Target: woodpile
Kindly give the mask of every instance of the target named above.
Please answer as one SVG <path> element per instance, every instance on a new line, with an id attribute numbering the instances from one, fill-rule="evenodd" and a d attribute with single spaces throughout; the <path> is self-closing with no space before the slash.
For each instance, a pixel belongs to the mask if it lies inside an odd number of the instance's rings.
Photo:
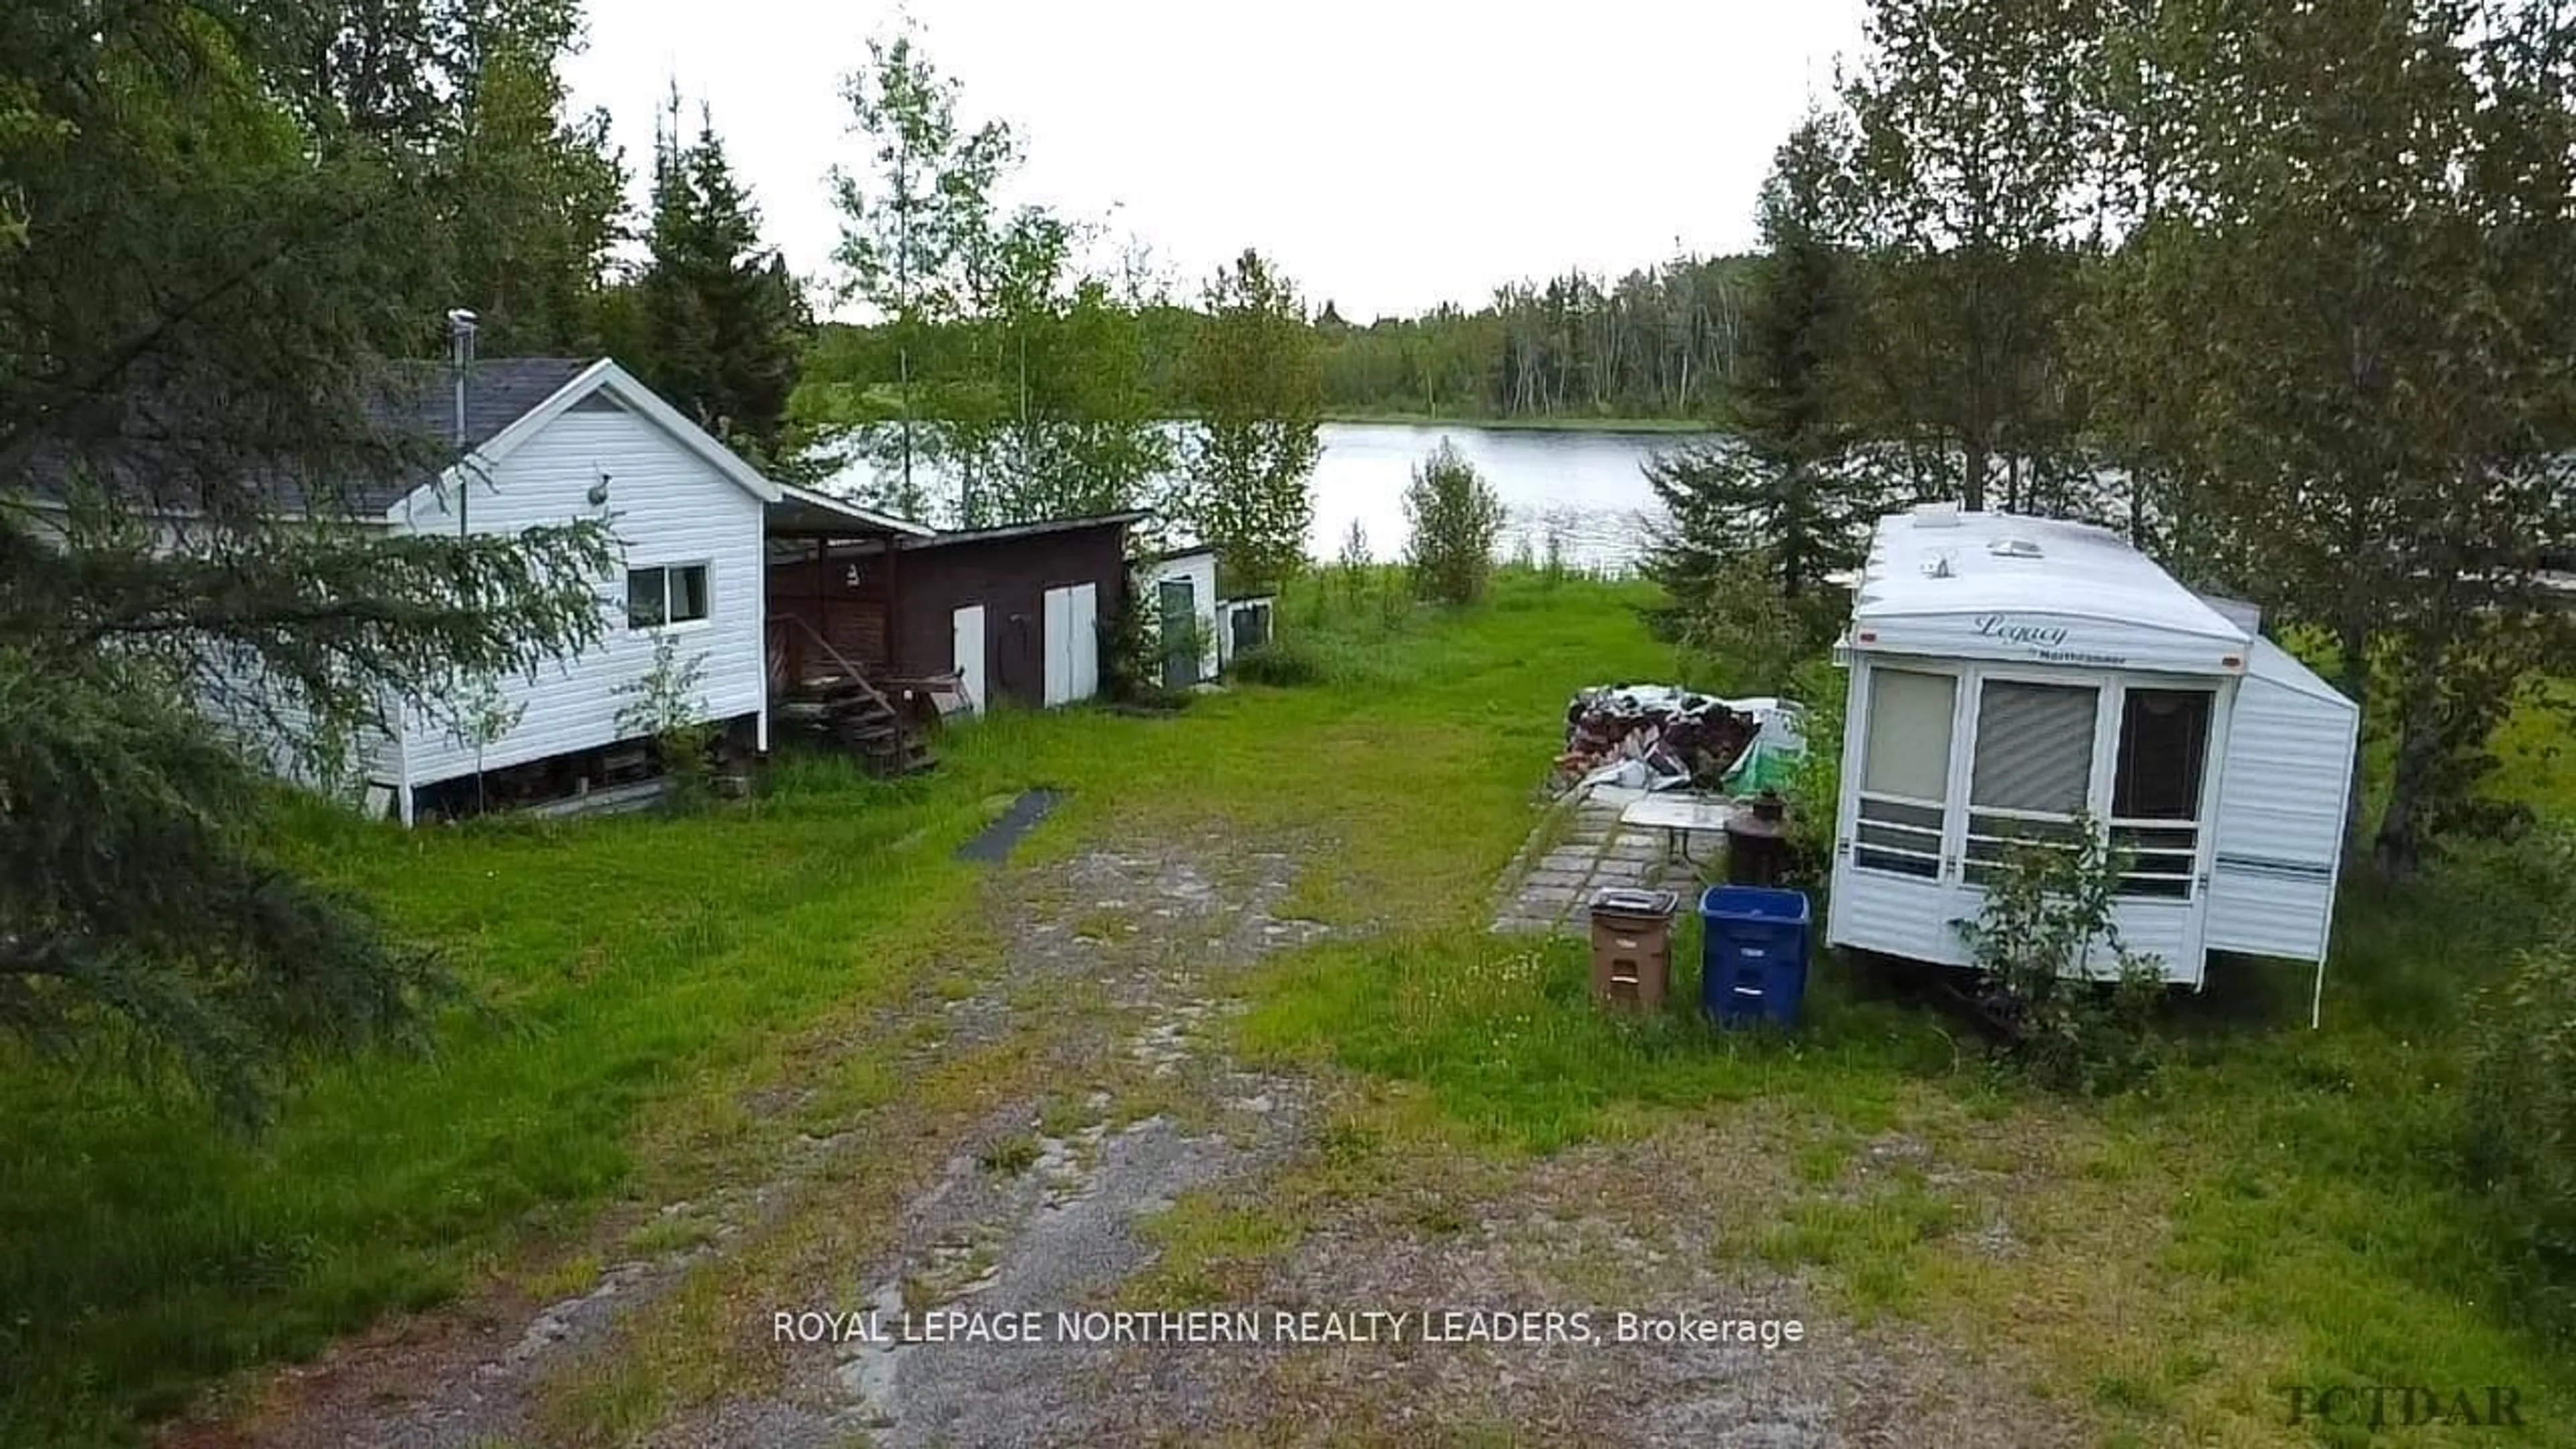
<path id="1" fill-rule="evenodd" d="M 1716 698 L 1662 685 L 1620 685 L 1584 689 L 1567 709 L 1565 748 L 1556 760 L 1552 787 L 1558 794 L 1586 783 L 1613 782 L 1651 788 L 1714 784 L 1734 764 L 1761 728 L 1758 720 Z"/>

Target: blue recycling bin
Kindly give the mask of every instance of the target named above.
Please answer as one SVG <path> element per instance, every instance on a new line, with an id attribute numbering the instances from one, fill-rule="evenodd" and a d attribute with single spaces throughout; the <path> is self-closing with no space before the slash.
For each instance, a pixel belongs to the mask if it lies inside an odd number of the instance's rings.
<path id="1" fill-rule="evenodd" d="M 1719 1024 L 1731 1026 L 1766 1022 L 1785 1028 L 1795 1024 L 1805 988 L 1811 909 L 1803 892 L 1726 884 L 1709 888 L 1702 896 L 1702 1009 Z"/>

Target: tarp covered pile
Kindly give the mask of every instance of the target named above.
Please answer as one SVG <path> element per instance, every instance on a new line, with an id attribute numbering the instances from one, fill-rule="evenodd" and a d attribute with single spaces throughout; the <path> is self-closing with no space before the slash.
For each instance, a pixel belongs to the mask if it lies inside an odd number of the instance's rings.
<path id="1" fill-rule="evenodd" d="M 1556 762 L 1555 785 L 1559 791 L 1605 783 L 1656 790 L 1698 785 L 1746 794 L 1781 783 L 1789 764 L 1804 752 L 1795 706 L 1774 698 L 1727 700 L 1660 685 L 1619 685 L 1585 689 L 1568 705 L 1566 747 Z"/>

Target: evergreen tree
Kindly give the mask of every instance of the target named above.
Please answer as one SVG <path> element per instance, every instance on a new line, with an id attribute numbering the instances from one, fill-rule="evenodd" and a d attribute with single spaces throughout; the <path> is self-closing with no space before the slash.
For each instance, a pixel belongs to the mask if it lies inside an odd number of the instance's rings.
<path id="1" fill-rule="evenodd" d="M 1667 626 L 1686 631 L 1706 625 L 1738 576 L 1757 576 L 1818 628 L 1828 627 L 1830 603 L 1812 598 L 1822 577 L 1857 565 L 1866 550 L 1868 528 L 1889 497 L 1879 472 L 1854 446 L 1854 431 L 1839 405 L 1835 360 L 1848 343 L 1849 269 L 1836 240 L 1835 195 L 1843 160 L 1829 119 L 1811 114 L 1779 149 L 1758 203 L 1764 251 L 1753 270 L 1738 377 L 1722 411 L 1727 437 L 1659 454 L 1646 465 L 1647 478 L 1673 520 L 1670 532 L 1649 558 L 1649 569 L 1675 601 Z"/>
<path id="2" fill-rule="evenodd" d="M 635 285 L 637 368 L 644 381 L 759 467 L 798 471 L 782 443 L 787 411 L 809 322 L 799 288 L 775 250 L 761 245 L 757 210 L 733 173 L 709 114 L 702 110 L 697 137 L 685 144 L 680 137 L 676 90 L 658 127 L 648 261 Z"/>
<path id="3" fill-rule="evenodd" d="M 444 18 L 455 47 L 453 116 L 432 153 L 443 215 L 412 246 L 441 248 L 453 273 L 448 303 L 476 310 L 485 355 L 585 355 L 596 350 L 609 251 L 619 236 L 625 181 L 604 111 L 572 116 L 558 63 L 577 46 L 578 8 L 567 0 L 459 0 Z"/>
<path id="4" fill-rule="evenodd" d="M 377 37 L 409 57 L 362 86 L 333 66 L 310 67 L 309 18 L 292 7 L 245 7 L 215 26 L 193 7 L 88 7 L 76 24 L 0 27 L 0 169 L 10 234 L 0 250 L 0 488 L 0 1030 L 50 1050 L 177 1069 L 245 1112 L 310 1050 L 417 1037 L 445 975 L 353 904 L 315 887 L 271 851 L 266 773 L 209 720 L 213 710 L 283 728 L 307 763 L 327 768 L 398 699 L 451 710 L 474 678 L 538 668 L 597 637 L 596 584 L 612 555 L 596 524 L 539 528 L 514 536 L 386 536 L 376 486 L 422 476 L 448 460 L 440 443 L 384 428 L 390 375 L 381 358 L 428 331 L 454 296 L 437 242 L 446 212 L 437 145 L 466 56 L 446 42 Z"/>

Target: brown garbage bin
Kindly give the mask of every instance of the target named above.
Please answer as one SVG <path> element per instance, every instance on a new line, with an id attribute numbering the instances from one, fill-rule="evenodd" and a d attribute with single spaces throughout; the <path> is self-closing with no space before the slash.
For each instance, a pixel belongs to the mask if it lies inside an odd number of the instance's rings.
<path id="1" fill-rule="evenodd" d="M 1671 938 L 1673 918 L 1680 899 L 1675 892 L 1616 888 L 1598 891 L 1589 906 L 1594 995 L 1605 1006 L 1649 1012 L 1661 1011 L 1668 995 L 1671 976 Z"/>

